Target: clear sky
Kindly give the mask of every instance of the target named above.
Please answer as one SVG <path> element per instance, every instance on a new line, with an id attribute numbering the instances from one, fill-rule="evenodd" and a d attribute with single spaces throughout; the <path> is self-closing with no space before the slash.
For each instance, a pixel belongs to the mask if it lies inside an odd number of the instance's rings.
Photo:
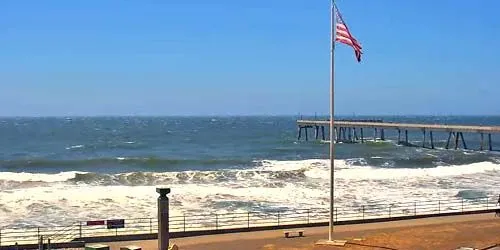
<path id="1" fill-rule="evenodd" d="M 231 115 L 329 113 L 329 0 L 167 0 L 148 1 L 142 0 L 33 1 L 17 0 L 1 0 L 0 5 L 0 116 L 141 115 Z M 498 14 L 500 0 L 465 1 L 461 0 L 338 0 L 338 5 L 352 33 L 364 45 L 363 63 L 356 63 L 351 48 L 338 44 L 336 52 L 336 114 L 425 114 L 429 115 L 500 114 L 500 18 Z"/>

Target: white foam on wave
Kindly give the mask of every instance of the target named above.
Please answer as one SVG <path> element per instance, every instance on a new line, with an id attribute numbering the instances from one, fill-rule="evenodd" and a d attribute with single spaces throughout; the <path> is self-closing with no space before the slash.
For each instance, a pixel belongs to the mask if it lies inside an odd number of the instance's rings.
<path id="1" fill-rule="evenodd" d="M 170 196 L 172 216 L 185 213 L 236 212 L 255 209 L 251 206 L 269 206 L 299 208 L 327 208 L 329 200 L 329 159 L 309 159 L 309 160 L 287 161 L 266 160 L 257 162 L 256 167 L 244 170 L 195 171 L 156 173 L 149 173 L 146 179 L 151 177 L 161 179 L 160 183 L 145 185 L 120 185 L 108 186 L 93 184 L 66 182 L 80 172 L 65 172 L 57 174 L 0 173 L 0 178 L 19 181 L 38 180 L 51 182 L 48 186 L 7 190 L 0 190 L 0 226 L 28 223 L 40 225 L 49 223 L 61 225 L 87 219 L 134 218 L 153 217 L 156 212 L 156 184 L 166 185 L 172 189 Z M 335 188 L 336 206 L 345 207 L 372 202 L 412 202 L 420 200 L 433 200 L 454 197 L 460 190 L 479 190 L 489 193 L 494 193 L 500 178 L 500 164 L 485 162 L 456 166 L 442 166 L 425 169 L 420 168 L 390 169 L 351 165 L 352 160 L 335 160 Z M 221 176 L 233 176 L 228 179 L 220 180 Z M 134 172 L 121 175 L 134 177 Z"/>
<path id="2" fill-rule="evenodd" d="M 87 172 L 71 171 L 66 172 L 62 172 L 55 174 L 30 173 L 24 172 L 19 173 L 13 172 L 0 172 L 0 180 L 5 180 L 21 182 L 31 181 L 48 182 L 63 182 L 68 180 L 74 178 L 77 173 L 81 173 L 82 174 Z"/>
<path id="3" fill-rule="evenodd" d="M 66 150 L 70 150 L 75 149 L 83 148 L 86 146 L 82 145 L 75 145 L 67 147 L 66 146 Z"/>

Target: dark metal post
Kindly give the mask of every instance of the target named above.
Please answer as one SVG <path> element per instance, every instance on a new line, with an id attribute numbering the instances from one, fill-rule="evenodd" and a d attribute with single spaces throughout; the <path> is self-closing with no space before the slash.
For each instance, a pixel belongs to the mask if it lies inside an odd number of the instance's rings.
<path id="1" fill-rule="evenodd" d="M 325 127 L 323 126 L 321 126 L 322 134 L 322 140 L 325 141 Z"/>
<path id="2" fill-rule="evenodd" d="M 308 209 L 307 212 L 307 224 L 309 224 L 310 220 L 310 209 Z"/>
<path id="3" fill-rule="evenodd" d="M 378 132 L 377 128 L 374 128 L 374 143 L 376 141 L 377 137 L 377 132 Z"/>
<path id="4" fill-rule="evenodd" d="M 405 130 L 405 140 L 407 146 L 408 144 L 408 130 Z"/>
<path id="5" fill-rule="evenodd" d="M 308 126 L 304 127 L 305 136 L 305 140 L 308 141 L 308 129 L 307 131 L 308 127 L 306 127 Z"/>
<path id="6" fill-rule="evenodd" d="M 433 136 L 433 132 L 431 129 L 430 133 L 430 137 L 431 147 L 433 150 L 435 148 L 434 145 Z"/>
<path id="7" fill-rule="evenodd" d="M 455 137 L 455 150 L 458 149 L 459 137 L 459 136 L 458 132 L 456 132 L 454 133 Z"/>
<path id="8" fill-rule="evenodd" d="M 186 231 L 186 217 L 187 216 L 183 215 L 183 229 L 185 233 Z"/>
<path id="9" fill-rule="evenodd" d="M 452 135 L 452 132 L 449 132 L 449 135 L 447 140 L 446 147 L 444 148 L 449 149 L 450 140 Z"/>
<path id="10" fill-rule="evenodd" d="M 79 237 L 81 240 L 82 236 L 82 223 L 80 220 L 79 225 Z"/>
<path id="11" fill-rule="evenodd" d="M 362 143 L 364 143 L 364 137 L 363 132 L 363 128 L 360 128 L 361 140 Z"/>
<path id="12" fill-rule="evenodd" d="M 463 132 L 460 132 L 460 135 L 464 149 L 467 149 L 467 147 L 466 143 L 464 139 Z"/>
<path id="13" fill-rule="evenodd" d="M 489 146 L 489 151 L 492 151 L 492 145 L 491 134 L 488 134 Z"/>
<path id="14" fill-rule="evenodd" d="M 169 200 L 167 196 L 170 192 L 170 188 L 156 188 L 156 192 L 160 194 L 158 198 L 158 250 L 167 250 L 169 247 Z"/>
<path id="15" fill-rule="evenodd" d="M 248 212 L 247 215 L 247 228 L 250 228 L 250 212 Z"/>
<path id="16" fill-rule="evenodd" d="M 416 206 L 417 202 L 414 202 L 414 214 L 416 217 Z"/>
<path id="17" fill-rule="evenodd" d="M 398 140 L 397 144 L 400 145 L 401 143 L 401 131 L 402 130 L 398 129 Z"/>
<path id="18" fill-rule="evenodd" d="M 438 213 L 440 213 L 440 200 L 438 200 Z"/>
<path id="19" fill-rule="evenodd" d="M 335 208 L 335 222 L 339 221 L 338 220 L 337 217 L 338 213 L 337 212 L 337 208 Z"/>
<path id="20" fill-rule="evenodd" d="M 391 206 L 393 205 L 389 205 L 389 218 L 391 218 Z"/>
<path id="21" fill-rule="evenodd" d="M 385 136 L 384 129 L 381 129 L 380 133 L 381 137 L 381 140 L 384 141 L 385 141 Z"/>
<path id="22" fill-rule="evenodd" d="M 302 131 L 302 127 L 299 126 L 298 129 L 298 135 L 297 140 L 300 140 L 301 139 Z"/>
<path id="23" fill-rule="evenodd" d="M 363 204 L 362 209 L 362 217 L 364 220 L 365 214 L 365 207 Z"/>
<path id="24" fill-rule="evenodd" d="M 150 233 L 152 233 L 152 218 L 149 219 L 150 225 Z"/>
<path id="25" fill-rule="evenodd" d="M 423 138 L 422 147 L 425 148 L 426 134 L 426 130 L 425 129 L 421 130 L 423 131 Z"/>
<path id="26" fill-rule="evenodd" d="M 216 212 L 215 216 L 216 220 L 216 230 L 218 230 L 218 215 Z"/>
<path id="27" fill-rule="evenodd" d="M 463 213 L 464 207 L 464 200 L 462 197 L 462 202 L 461 207 Z"/>

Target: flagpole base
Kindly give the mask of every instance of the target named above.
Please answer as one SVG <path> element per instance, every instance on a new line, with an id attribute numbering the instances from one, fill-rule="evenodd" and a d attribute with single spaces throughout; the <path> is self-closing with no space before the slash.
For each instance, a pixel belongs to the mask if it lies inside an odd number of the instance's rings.
<path id="1" fill-rule="evenodd" d="M 315 245 L 324 246 L 345 246 L 345 245 L 347 242 L 347 240 L 320 240 L 316 242 Z"/>

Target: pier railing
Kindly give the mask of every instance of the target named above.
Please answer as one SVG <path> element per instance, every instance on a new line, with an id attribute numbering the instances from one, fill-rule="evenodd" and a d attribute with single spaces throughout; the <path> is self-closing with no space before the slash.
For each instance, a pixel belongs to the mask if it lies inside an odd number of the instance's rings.
<path id="1" fill-rule="evenodd" d="M 279 209 L 263 212 L 217 213 L 189 214 L 170 217 L 170 232 L 215 231 L 229 229 L 248 229 L 258 227 L 272 227 L 288 225 L 304 225 L 316 223 L 327 223 L 329 216 L 328 208 L 310 208 L 308 209 Z M 0 228 L 0 246 L 31 244 L 36 243 L 42 237 L 46 240 L 50 239 L 52 243 L 68 242 L 73 240 L 105 236 L 119 236 L 143 234 L 154 234 L 158 232 L 157 218 L 118 219 L 123 224 L 113 224 L 110 229 L 109 223 L 95 223 L 101 221 L 79 222 L 65 226 L 51 227 L 7 228 Z M 339 207 L 334 210 L 334 221 L 340 224 L 354 221 L 361 222 L 374 219 L 405 217 L 409 218 L 419 216 L 439 214 L 462 213 L 476 211 L 498 209 L 495 197 L 477 197 L 468 199 L 456 199 L 390 203 L 371 203 L 350 207 Z M 106 220 L 115 222 L 118 220 Z"/>

